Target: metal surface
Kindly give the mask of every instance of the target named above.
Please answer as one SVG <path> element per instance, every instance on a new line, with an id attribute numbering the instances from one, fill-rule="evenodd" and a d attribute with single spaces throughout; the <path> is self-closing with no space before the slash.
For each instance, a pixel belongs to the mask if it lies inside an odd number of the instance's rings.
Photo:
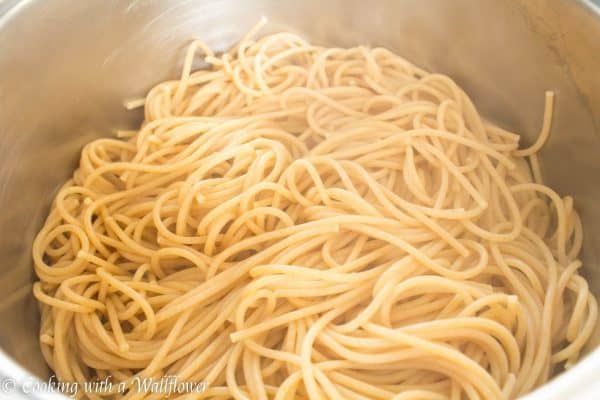
<path id="1" fill-rule="evenodd" d="M 30 245 L 58 185 L 72 173 L 81 146 L 95 137 L 111 135 L 111 128 L 133 126 L 140 122 L 141 113 L 122 110 L 122 100 L 143 95 L 155 82 L 178 75 L 184 48 L 192 38 L 200 37 L 217 49 L 225 49 L 264 14 L 271 20 L 270 30 L 288 29 L 301 33 L 316 43 L 342 46 L 362 43 L 385 46 L 428 69 L 448 74 L 467 90 L 484 115 L 513 130 L 522 132 L 526 141 L 533 141 L 541 122 L 544 90 L 551 89 L 558 93 L 553 133 L 543 152 L 543 170 L 546 181 L 562 194 L 572 194 L 583 217 L 585 233 L 584 255 L 586 273 L 596 294 L 600 295 L 600 69 L 600 13 L 591 2 L 567 0 L 331 0 L 257 0 L 252 2 L 239 0 L 150 0 L 144 1 L 90 0 L 46 0 L 30 1 L 0 0 L 0 103 L 0 348 L 0 375 L 24 379 L 29 375 L 16 364 L 43 378 L 49 373 L 39 353 L 37 339 L 37 309 L 30 293 L 33 274 L 30 259 Z M 600 372 L 600 350 L 595 351 L 579 364 L 533 395 L 532 399 L 591 398 L 576 391 L 590 388 Z M 590 347 L 600 343 L 600 330 Z"/>

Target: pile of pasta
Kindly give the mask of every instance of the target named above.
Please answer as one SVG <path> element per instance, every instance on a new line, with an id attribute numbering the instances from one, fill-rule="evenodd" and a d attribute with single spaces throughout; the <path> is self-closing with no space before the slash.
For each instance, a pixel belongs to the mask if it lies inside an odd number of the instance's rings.
<path id="1" fill-rule="evenodd" d="M 553 93 L 547 93 L 542 133 L 532 147 L 519 149 L 519 136 L 483 120 L 465 92 L 447 76 L 426 72 L 384 48 L 329 48 L 313 45 L 292 33 L 279 33 L 254 39 L 258 25 L 228 52 L 218 55 L 198 40 L 190 44 L 181 78 L 156 85 L 142 101 L 146 117 L 138 131 L 118 131 L 118 138 L 97 139 L 83 148 L 78 169 L 57 193 L 50 214 L 34 242 L 33 256 L 39 281 L 33 287 L 41 308 L 41 347 L 46 360 L 61 382 L 83 382 L 106 377 L 129 388 L 123 393 L 78 393 L 81 398 L 163 399 L 164 395 L 134 389 L 133 378 L 176 376 L 182 381 L 205 382 L 204 392 L 171 394 L 172 399 L 511 399 L 528 392 L 576 362 L 597 321 L 597 302 L 579 272 L 582 228 L 571 197 L 562 197 L 542 182 L 537 154 L 551 130 Z M 198 57 L 210 66 L 191 72 Z"/>

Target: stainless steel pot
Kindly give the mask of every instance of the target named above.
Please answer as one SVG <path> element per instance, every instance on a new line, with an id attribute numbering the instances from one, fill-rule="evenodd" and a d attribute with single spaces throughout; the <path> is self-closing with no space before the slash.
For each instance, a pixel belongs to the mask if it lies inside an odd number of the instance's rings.
<path id="1" fill-rule="evenodd" d="M 533 140 L 540 125 L 544 89 L 557 91 L 557 109 L 551 139 L 543 151 L 543 172 L 548 183 L 564 194 L 572 194 L 583 217 L 585 232 L 584 256 L 586 273 L 596 294 L 600 297 L 600 11 L 592 2 L 569 0 L 259 0 L 251 1 L 233 0 L 43 0 L 33 1 L 0 0 L 0 273 L 0 398 L 18 398 L 19 390 L 29 392 L 35 375 L 45 380 L 49 374 L 38 349 L 38 313 L 31 294 L 32 270 L 29 251 L 33 236 L 40 227 L 56 187 L 73 172 L 81 145 L 97 137 L 110 135 L 112 127 L 133 127 L 141 121 L 140 112 L 126 112 L 121 105 L 124 99 L 143 95 L 154 83 L 177 75 L 184 48 L 192 38 L 201 37 L 218 50 L 227 48 L 264 14 L 271 20 L 270 30 L 285 28 L 302 33 L 314 42 L 329 45 L 373 44 L 386 46 L 425 68 L 449 74 L 470 93 L 484 115 L 524 135 L 525 142 Z M 531 395 L 527 399 L 600 399 L 600 349 L 593 350 L 600 341 L 599 328 L 584 360 Z M 28 397 L 44 397 L 39 392 Z"/>

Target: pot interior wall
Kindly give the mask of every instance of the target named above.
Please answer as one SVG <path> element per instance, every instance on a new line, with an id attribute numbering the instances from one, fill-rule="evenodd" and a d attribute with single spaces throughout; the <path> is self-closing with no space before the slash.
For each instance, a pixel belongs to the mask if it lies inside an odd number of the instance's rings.
<path id="1" fill-rule="evenodd" d="M 176 0 L 166 1 L 45 0 L 20 2 L 0 20 L 0 213 L 0 347 L 15 360 L 41 377 L 49 373 L 38 351 L 38 313 L 30 289 L 34 278 L 30 256 L 30 244 L 48 211 L 55 189 L 73 173 L 80 148 L 95 137 L 110 136 L 112 128 L 135 127 L 141 120 L 141 112 L 126 112 L 121 105 L 123 100 L 143 95 L 155 83 L 178 75 L 186 44 L 198 36 L 218 50 L 226 49 L 264 14 L 272 21 L 267 30 L 292 29 L 318 44 L 344 46 L 359 44 L 385 46 L 425 68 L 450 75 L 465 88 L 484 115 L 511 130 L 521 132 L 527 144 L 535 139 L 542 120 L 544 91 L 550 89 L 558 94 L 552 137 L 541 155 L 545 180 L 563 195 L 572 194 L 582 215 L 586 235 L 584 256 L 586 273 L 596 294 L 600 296 L 600 207 L 600 157 L 600 75 L 600 17 L 577 1 L 479 0 L 379 0 L 375 1 L 263 0 L 248 2 L 231 0 L 205 1 Z M 591 347 L 598 343 L 599 331 Z"/>

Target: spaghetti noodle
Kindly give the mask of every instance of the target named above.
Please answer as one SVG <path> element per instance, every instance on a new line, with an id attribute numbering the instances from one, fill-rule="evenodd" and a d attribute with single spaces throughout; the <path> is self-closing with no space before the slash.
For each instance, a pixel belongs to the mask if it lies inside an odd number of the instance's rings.
<path id="1" fill-rule="evenodd" d="M 118 131 L 118 139 L 97 139 L 83 148 L 78 170 L 56 195 L 52 210 L 35 241 L 32 252 L 39 281 L 33 291 L 41 306 L 41 347 L 46 360 L 60 380 L 79 382 L 106 377 L 129 388 L 126 393 L 84 393 L 84 398 L 160 399 L 163 395 L 132 390 L 133 378 L 177 375 L 181 380 L 206 382 L 206 391 L 172 398 L 243 399 L 511 399 L 532 390 L 577 359 L 597 320 L 597 302 L 579 273 L 582 227 L 571 197 L 562 197 L 542 183 L 536 158 L 530 163 L 550 133 L 553 93 L 547 93 L 543 129 L 539 139 L 531 148 L 518 150 L 519 137 L 482 119 L 466 94 L 448 76 L 425 72 L 384 48 L 325 48 L 310 44 L 294 34 L 282 33 L 252 39 L 260 25 L 228 52 L 218 56 L 198 40 L 189 47 L 181 79 L 157 84 L 144 99 L 129 106 L 145 105 L 145 120 L 138 131 Z M 199 48 L 210 68 L 191 72 Z"/>

